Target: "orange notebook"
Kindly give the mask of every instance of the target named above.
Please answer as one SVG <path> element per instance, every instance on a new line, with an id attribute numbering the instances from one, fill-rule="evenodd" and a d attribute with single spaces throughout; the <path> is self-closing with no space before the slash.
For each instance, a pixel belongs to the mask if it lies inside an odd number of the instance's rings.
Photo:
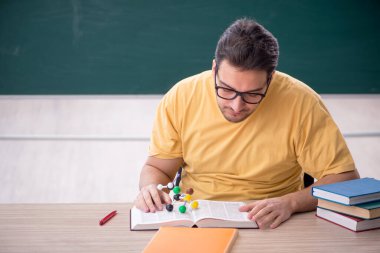
<path id="1" fill-rule="evenodd" d="M 170 253 L 196 253 L 200 252 L 217 253 L 229 252 L 238 234 L 238 229 L 230 228 L 205 228 L 161 227 L 156 233 L 143 251 L 145 253 L 155 253 L 159 252 Z"/>

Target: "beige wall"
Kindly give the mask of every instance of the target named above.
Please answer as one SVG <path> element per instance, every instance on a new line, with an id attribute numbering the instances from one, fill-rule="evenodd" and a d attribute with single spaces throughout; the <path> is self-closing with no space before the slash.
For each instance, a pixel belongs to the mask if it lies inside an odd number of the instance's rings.
<path id="1" fill-rule="evenodd" d="M 50 202 L 129 202 L 133 200 L 138 190 L 138 175 L 146 156 L 155 108 L 162 96 L 0 96 L 0 186 L 0 203 Z M 323 99 L 344 134 L 362 177 L 366 176 L 380 178 L 380 113 L 380 95 L 324 95 Z"/>

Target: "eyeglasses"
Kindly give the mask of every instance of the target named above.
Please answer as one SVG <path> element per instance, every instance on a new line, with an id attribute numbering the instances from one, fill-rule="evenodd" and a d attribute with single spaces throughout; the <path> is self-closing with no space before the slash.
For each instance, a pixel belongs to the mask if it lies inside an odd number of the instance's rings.
<path id="1" fill-rule="evenodd" d="M 271 79 L 271 75 L 267 80 L 267 88 L 264 94 L 260 93 L 252 92 L 240 92 L 230 88 L 218 86 L 216 82 L 217 76 L 217 70 L 216 68 L 214 79 L 215 83 L 215 87 L 217 96 L 223 99 L 228 100 L 232 100 L 236 98 L 238 96 L 240 96 L 245 103 L 252 104 L 256 104 L 260 103 L 265 96 L 269 88 L 269 86 Z"/>

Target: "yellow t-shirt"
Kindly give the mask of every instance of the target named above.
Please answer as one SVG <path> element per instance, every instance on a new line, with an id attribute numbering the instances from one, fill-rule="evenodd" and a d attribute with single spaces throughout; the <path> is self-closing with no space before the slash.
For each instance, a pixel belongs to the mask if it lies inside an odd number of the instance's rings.
<path id="1" fill-rule="evenodd" d="M 231 123 L 224 118 L 217 104 L 213 77 L 210 70 L 202 73 L 185 79 L 176 84 L 164 97 L 158 106 L 150 144 L 150 155 L 159 158 L 166 159 L 182 157 L 185 162 L 181 185 L 186 189 L 190 187 L 194 189 L 194 198 L 199 199 L 232 200 L 242 200 L 259 199 L 280 196 L 303 188 L 303 173 L 305 172 L 318 179 L 326 175 L 355 170 L 354 162 L 343 137 L 320 98 L 311 88 L 289 75 L 276 71 L 265 97 L 253 114 L 240 123 Z"/>

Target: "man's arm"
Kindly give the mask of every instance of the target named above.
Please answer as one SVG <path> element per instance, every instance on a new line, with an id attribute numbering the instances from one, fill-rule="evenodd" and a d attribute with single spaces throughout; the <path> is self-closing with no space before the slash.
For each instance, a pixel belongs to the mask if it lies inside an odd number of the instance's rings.
<path id="1" fill-rule="evenodd" d="M 164 192 L 157 189 L 157 184 L 162 184 L 164 185 L 172 181 L 175 174 L 183 163 L 183 158 L 167 159 L 162 159 L 154 157 L 148 157 L 146 162 L 143 167 L 141 171 L 139 183 L 140 191 L 134 203 L 136 207 L 146 212 L 154 212 L 157 210 L 162 210 L 163 208 L 162 203 L 171 203 L 171 200 L 168 194 Z"/>
<path id="2" fill-rule="evenodd" d="M 355 169 L 355 171 L 346 172 L 344 173 L 327 175 L 316 182 L 312 185 L 302 190 L 279 197 L 256 201 L 243 206 L 239 209 L 240 211 L 249 212 L 248 218 L 256 222 L 260 228 L 276 228 L 283 222 L 290 218 L 293 213 L 310 211 L 315 210 L 317 203 L 317 199 L 312 196 L 310 191 L 312 186 L 327 184 L 359 178 L 359 173 Z"/>

